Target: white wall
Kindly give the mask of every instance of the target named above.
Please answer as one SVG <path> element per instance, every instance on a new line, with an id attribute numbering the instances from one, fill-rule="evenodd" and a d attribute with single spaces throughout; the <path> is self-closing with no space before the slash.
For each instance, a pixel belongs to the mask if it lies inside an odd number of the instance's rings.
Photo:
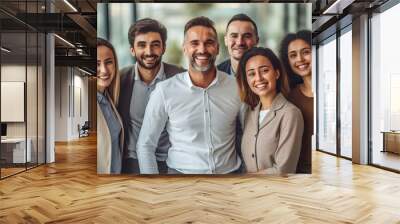
<path id="1" fill-rule="evenodd" d="M 88 78 L 86 77 L 81 76 L 82 74 L 80 71 L 75 69 L 74 72 L 75 73 L 74 77 L 74 84 L 73 82 L 74 87 L 73 98 L 75 102 L 74 103 L 75 105 L 72 111 L 73 118 L 72 121 L 72 135 L 74 136 L 78 136 L 78 129 L 76 128 L 78 124 L 83 125 L 85 121 L 88 121 Z M 79 72 L 77 76 L 76 72 Z"/>
<path id="2" fill-rule="evenodd" d="M 56 124 L 55 141 L 67 141 L 79 138 L 78 128 L 78 124 L 83 125 L 88 119 L 88 78 L 81 75 L 84 74 L 75 68 L 69 67 L 56 67 L 56 80 L 55 84 L 56 88 L 55 95 L 55 122 Z"/>
<path id="3" fill-rule="evenodd" d="M 56 67 L 55 70 L 55 114 L 54 112 L 55 118 L 55 141 L 68 141 L 68 100 L 69 100 L 68 91 L 69 80 L 68 73 L 68 67 Z"/>

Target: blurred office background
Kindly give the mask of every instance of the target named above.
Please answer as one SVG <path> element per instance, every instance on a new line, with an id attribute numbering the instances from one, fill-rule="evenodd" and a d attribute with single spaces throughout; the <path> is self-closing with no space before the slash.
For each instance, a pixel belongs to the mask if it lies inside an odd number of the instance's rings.
<path id="1" fill-rule="evenodd" d="M 220 44 L 220 52 L 217 59 L 217 63 L 221 62 L 228 57 L 228 53 L 223 41 L 227 23 L 232 16 L 239 13 L 244 13 L 251 17 L 256 23 L 258 27 L 260 39 L 259 46 L 265 46 L 271 48 L 278 54 L 280 41 L 287 32 L 295 32 L 302 29 L 311 29 L 311 23 L 312 7 L 311 3 L 201 3 L 99 3 L 97 14 L 97 36 L 110 40 L 116 49 L 120 66 L 121 68 L 135 62 L 129 51 L 128 32 L 130 26 L 135 20 L 148 17 L 158 20 L 165 25 L 168 31 L 167 48 L 163 60 L 173 64 L 179 64 L 184 67 L 187 67 L 182 52 L 183 33 L 184 25 L 192 18 L 199 16 L 206 16 L 215 22 L 215 24 Z"/>

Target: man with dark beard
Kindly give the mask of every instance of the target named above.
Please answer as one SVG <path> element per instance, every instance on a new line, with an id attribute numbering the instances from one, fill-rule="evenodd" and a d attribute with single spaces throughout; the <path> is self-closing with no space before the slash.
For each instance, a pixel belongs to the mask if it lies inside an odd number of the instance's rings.
<path id="1" fill-rule="evenodd" d="M 176 74 L 185 71 L 173 65 L 162 62 L 162 57 L 166 48 L 167 30 L 162 24 L 155 20 L 146 18 L 139 20 L 130 27 L 128 34 L 129 43 L 132 56 L 136 58 L 136 64 L 120 70 L 121 79 L 119 104 L 118 109 L 123 121 L 125 134 L 124 155 L 122 166 L 122 173 L 139 173 L 139 169 L 136 151 L 136 146 L 138 138 L 142 125 L 145 109 L 149 99 L 150 94 L 158 83 L 171 77 Z M 166 173 L 168 168 L 165 161 L 167 157 L 170 144 L 167 131 L 163 130 L 156 142 L 156 153 L 157 161 L 160 173 Z"/>
<path id="2" fill-rule="evenodd" d="M 235 150 L 235 122 L 241 108 L 241 104 L 235 79 L 220 71 L 216 71 L 215 61 L 219 51 L 217 33 L 211 20 L 205 17 L 198 17 L 191 20 L 185 25 L 183 51 L 189 62 L 189 71 L 178 74 L 172 78 L 158 84 L 151 96 L 147 106 L 142 128 L 137 145 L 137 155 L 139 160 L 140 172 L 144 174 L 158 174 L 156 158 L 156 141 L 166 126 L 172 145 L 169 149 L 167 161 L 169 174 L 218 174 L 235 173 L 241 165 L 241 161 Z"/>

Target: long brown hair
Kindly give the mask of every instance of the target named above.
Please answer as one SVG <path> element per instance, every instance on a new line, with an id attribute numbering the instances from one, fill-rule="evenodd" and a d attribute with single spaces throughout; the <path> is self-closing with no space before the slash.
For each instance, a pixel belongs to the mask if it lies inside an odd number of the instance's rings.
<path id="1" fill-rule="evenodd" d="M 260 100 L 259 96 L 254 93 L 250 88 L 249 83 L 248 85 L 247 78 L 245 68 L 248 61 L 251 58 L 259 55 L 268 58 L 272 65 L 274 70 L 278 70 L 280 75 L 277 81 L 276 85 L 276 89 L 277 93 L 282 93 L 286 98 L 288 91 L 288 83 L 286 73 L 278 57 L 274 53 L 271 49 L 267 48 L 257 47 L 253 47 L 244 53 L 239 63 L 238 69 L 238 73 L 236 77 L 238 86 L 239 88 L 239 92 L 241 100 L 247 104 L 253 109 L 257 106 Z"/>
<path id="2" fill-rule="evenodd" d="M 303 79 L 297 74 L 293 71 L 290 65 L 288 54 L 288 48 L 290 43 L 296 40 L 301 40 L 305 41 L 312 49 L 312 35 L 311 31 L 307 30 L 302 30 L 295 33 L 290 33 L 285 36 L 281 43 L 280 53 L 280 57 L 281 61 L 287 72 L 287 75 L 291 89 L 296 87 L 299 84 L 303 83 Z"/>
<path id="3" fill-rule="evenodd" d="M 110 96 L 115 106 L 119 105 L 118 104 L 119 95 L 120 91 L 120 78 L 119 71 L 118 62 L 115 50 L 112 44 L 106 40 L 101 38 L 97 38 L 97 48 L 101 46 L 104 46 L 110 49 L 112 49 L 111 50 L 113 54 L 115 65 L 115 75 L 113 80 L 108 88 L 106 88 L 106 90 Z"/>

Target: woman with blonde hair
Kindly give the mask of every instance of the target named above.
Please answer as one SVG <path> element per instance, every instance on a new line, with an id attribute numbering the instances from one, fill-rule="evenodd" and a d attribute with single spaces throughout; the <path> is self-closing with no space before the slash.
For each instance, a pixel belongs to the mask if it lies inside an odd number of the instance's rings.
<path id="1" fill-rule="evenodd" d="M 120 89 L 120 78 L 118 70 L 118 63 L 114 47 L 107 41 L 97 37 L 97 172 L 100 174 L 118 174 L 121 172 L 124 136 L 123 135 L 123 127 L 121 119 L 116 108 L 118 104 L 119 93 Z"/>
<path id="2" fill-rule="evenodd" d="M 239 63 L 237 80 L 240 91 L 240 95 L 242 100 L 249 108 L 245 116 L 241 149 L 246 169 L 249 173 L 272 174 L 278 174 L 295 173 L 300 151 L 301 143 L 301 139 L 303 132 L 303 119 L 300 110 L 286 99 L 287 85 L 286 75 L 279 60 L 272 50 L 267 48 L 253 47 L 244 54 Z"/>

